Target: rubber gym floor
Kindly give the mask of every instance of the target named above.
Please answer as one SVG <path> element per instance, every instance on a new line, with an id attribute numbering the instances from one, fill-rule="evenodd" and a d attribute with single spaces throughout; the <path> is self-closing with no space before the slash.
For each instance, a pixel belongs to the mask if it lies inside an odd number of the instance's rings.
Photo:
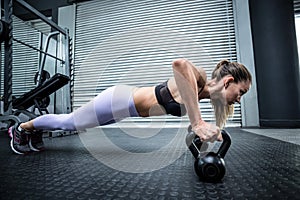
<path id="1" fill-rule="evenodd" d="M 197 199 L 300 199 L 299 191 L 300 187 L 300 159 L 299 130 L 263 129 L 256 130 L 235 128 L 228 128 L 232 138 L 232 144 L 225 157 L 226 173 L 222 181 L 215 183 L 200 182 L 194 171 L 193 165 L 194 159 L 192 155 L 184 144 L 186 132 L 175 128 L 154 129 L 140 128 L 131 129 L 127 128 L 94 128 L 78 134 L 71 134 L 61 137 L 52 137 L 44 136 L 46 150 L 38 153 L 33 152 L 27 155 L 15 155 L 10 149 L 8 136 L 2 131 L 0 138 L 0 199 L 82 199 Z M 276 133 L 281 136 L 285 134 L 289 137 L 285 141 L 275 137 Z M 217 148 L 216 144 L 213 148 Z"/>

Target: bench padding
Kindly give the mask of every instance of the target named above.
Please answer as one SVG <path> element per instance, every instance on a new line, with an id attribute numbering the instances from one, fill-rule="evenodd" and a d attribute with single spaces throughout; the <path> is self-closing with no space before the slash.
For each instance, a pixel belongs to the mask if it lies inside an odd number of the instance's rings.
<path id="1" fill-rule="evenodd" d="M 61 74 L 57 73 L 49 79 L 45 81 L 42 85 L 40 85 L 26 93 L 17 98 L 13 100 L 12 105 L 14 109 L 21 109 L 19 110 L 27 109 L 35 104 L 35 100 L 43 99 L 56 91 L 65 85 L 70 81 L 69 77 Z"/>

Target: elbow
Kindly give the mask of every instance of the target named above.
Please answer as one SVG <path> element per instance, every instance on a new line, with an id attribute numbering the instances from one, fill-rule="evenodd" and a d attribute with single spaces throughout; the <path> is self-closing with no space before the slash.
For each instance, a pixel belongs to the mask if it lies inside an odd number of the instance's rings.
<path id="1" fill-rule="evenodd" d="M 177 70 L 185 68 L 187 65 L 186 64 L 186 60 L 184 59 L 177 59 L 173 61 L 172 64 L 173 69 L 177 69 Z"/>

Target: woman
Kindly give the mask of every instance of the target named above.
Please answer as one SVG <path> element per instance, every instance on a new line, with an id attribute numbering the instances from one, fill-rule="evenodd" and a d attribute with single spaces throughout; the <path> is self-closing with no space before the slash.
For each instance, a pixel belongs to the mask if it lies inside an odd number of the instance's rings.
<path id="1" fill-rule="evenodd" d="M 209 141 L 222 140 L 220 130 L 224 125 L 228 116 L 233 113 L 233 104 L 236 102 L 240 103 L 241 96 L 249 90 L 252 80 L 251 75 L 244 65 L 235 62 L 231 62 L 224 60 L 218 63 L 212 74 L 212 80 L 207 80 L 205 71 L 201 68 L 196 68 L 192 63 L 185 59 L 178 59 L 172 62 L 174 77 L 164 83 L 157 86 L 149 87 L 132 87 L 123 85 L 111 87 L 102 92 L 91 101 L 69 114 L 49 114 L 40 116 L 30 121 L 13 126 L 9 129 L 9 133 L 12 138 L 11 143 L 11 147 L 14 152 L 18 154 L 23 154 L 29 152 L 30 150 L 39 151 L 43 149 L 43 144 L 41 134 L 41 130 L 68 130 L 72 131 L 115 123 L 127 117 L 146 117 L 158 115 L 170 114 L 176 116 L 182 116 L 187 113 L 194 132 L 199 136 L 202 141 Z M 200 99 L 210 98 L 215 111 L 216 121 L 216 125 L 205 122 L 202 118 L 198 105 Z"/>

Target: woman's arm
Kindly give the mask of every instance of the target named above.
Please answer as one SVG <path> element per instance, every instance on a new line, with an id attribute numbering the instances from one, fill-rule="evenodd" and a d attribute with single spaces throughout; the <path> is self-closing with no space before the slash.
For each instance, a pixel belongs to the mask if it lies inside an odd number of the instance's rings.
<path id="1" fill-rule="evenodd" d="M 196 126 L 200 120 L 202 120 L 200 111 L 198 105 L 198 88 L 199 88 L 198 84 L 199 82 L 204 84 L 200 86 L 204 87 L 205 85 L 205 78 L 201 76 L 200 72 L 198 70 L 193 64 L 188 61 L 184 59 L 178 59 L 174 61 L 173 62 L 173 70 L 176 84 L 182 100 L 187 110 L 188 114 L 192 127 Z"/>
<path id="2" fill-rule="evenodd" d="M 220 130 L 217 126 L 207 123 L 202 119 L 198 104 L 199 101 L 198 96 L 198 89 L 205 86 L 206 82 L 206 78 L 193 64 L 188 61 L 184 59 L 178 59 L 173 62 L 173 70 L 176 84 L 182 100 L 186 107 L 191 124 L 193 131 L 199 136 L 202 141 L 213 141 L 217 139 L 221 140 L 220 135 Z"/>

